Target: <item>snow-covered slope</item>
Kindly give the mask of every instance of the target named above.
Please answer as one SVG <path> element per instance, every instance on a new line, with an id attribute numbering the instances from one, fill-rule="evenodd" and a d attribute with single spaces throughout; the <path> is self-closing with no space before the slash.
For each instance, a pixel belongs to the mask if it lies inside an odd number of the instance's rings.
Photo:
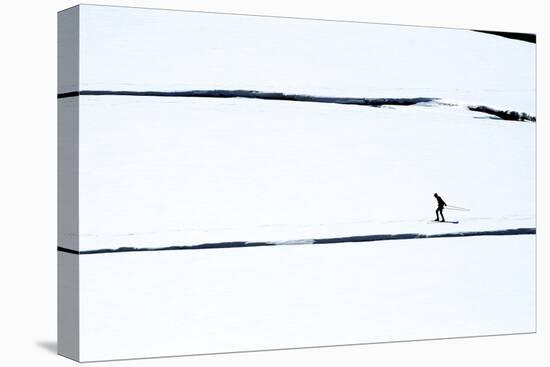
<path id="1" fill-rule="evenodd" d="M 80 96 L 80 250 L 126 246 L 157 247 L 231 241 L 275 241 L 388 233 L 431 233 L 528 227 L 535 227 L 535 123 L 498 120 L 460 107 L 429 106 L 384 107 L 380 108 L 313 103 L 231 99 L 106 96 Z M 466 207 L 471 211 L 446 211 L 447 220 L 459 220 L 460 224 L 430 224 L 435 208 L 434 192 L 438 192 L 451 205 Z"/>
<path id="2" fill-rule="evenodd" d="M 344 244 L 332 245 L 155 252 L 80 256 L 80 311 L 81 359 L 86 361 L 281 348 L 347 344 L 533 332 L 535 328 L 535 236 L 512 236 L 495 239 L 489 237 L 411 240 L 386 242 L 382 245 Z"/>
<path id="3" fill-rule="evenodd" d="M 492 114 L 469 110 L 467 106 L 488 106 L 535 115 L 535 44 L 464 30 L 367 24 L 91 6 L 80 7 L 80 86 L 61 86 L 61 92 L 96 91 L 134 91 L 249 90 L 325 97 L 376 98 L 435 98 L 416 105 L 375 107 L 261 99 L 91 95 L 80 96 L 79 233 L 61 233 L 61 238 L 79 236 L 80 250 L 126 246 L 155 247 L 234 241 L 281 241 L 389 233 L 435 233 L 535 227 L 535 123 L 502 121 Z M 459 224 L 429 224 L 435 213 L 433 193 L 438 191 L 448 203 L 472 209 L 466 212 L 447 212 L 447 217 Z M 61 104 L 73 98 L 60 99 Z"/>
<path id="4" fill-rule="evenodd" d="M 145 90 L 239 89 L 294 93 L 305 93 L 326 96 L 365 97 L 438 97 L 473 104 L 488 105 L 535 114 L 535 45 L 524 42 L 467 30 L 278 18 L 140 9 L 117 8 L 83 5 L 81 9 L 80 58 L 80 89 Z M 62 85 L 61 91 L 73 91 L 74 87 Z"/>
<path id="5" fill-rule="evenodd" d="M 486 106 L 535 115 L 535 45 L 466 30 L 412 27 L 108 7 L 80 6 L 80 85 L 60 85 L 60 109 L 78 102 L 78 233 L 60 233 L 60 246 L 69 238 L 81 252 L 122 247 L 157 248 L 237 241 L 312 243 L 308 239 L 411 233 L 433 234 L 526 228 L 535 229 L 535 152 L 536 122 L 503 120 L 484 112 Z M 280 348 L 527 332 L 535 330 L 535 235 L 518 235 L 493 237 L 437 238 L 379 242 L 211 249 L 207 250 L 79 254 L 78 301 L 80 357 L 82 361 Z M 372 98 L 434 98 L 414 105 L 372 106 L 243 98 L 171 97 L 92 94 L 99 91 L 198 91 L 254 91 L 327 97 Z M 468 211 L 444 211 L 448 223 L 435 223 L 435 191 L 450 205 L 465 207 Z M 74 252 L 58 251 L 60 264 L 75 262 Z M 481 111 L 472 111 L 468 106 L 485 106 Z"/>

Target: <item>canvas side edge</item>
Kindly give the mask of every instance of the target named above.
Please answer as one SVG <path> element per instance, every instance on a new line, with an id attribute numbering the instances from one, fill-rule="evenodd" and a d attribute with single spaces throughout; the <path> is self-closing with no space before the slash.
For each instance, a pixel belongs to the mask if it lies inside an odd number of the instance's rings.
<path id="1" fill-rule="evenodd" d="M 78 185 L 79 152 L 79 97 L 63 99 L 58 99 L 58 183 L 57 187 L 58 201 L 58 238 L 57 245 L 78 251 L 79 215 Z M 58 354 L 77 361 L 80 359 L 79 300 L 79 259 L 77 255 L 57 252 L 57 340 Z M 80 8 L 77 6 L 58 13 L 58 60 L 57 64 L 58 86 L 58 93 L 79 90 L 79 44 Z"/>

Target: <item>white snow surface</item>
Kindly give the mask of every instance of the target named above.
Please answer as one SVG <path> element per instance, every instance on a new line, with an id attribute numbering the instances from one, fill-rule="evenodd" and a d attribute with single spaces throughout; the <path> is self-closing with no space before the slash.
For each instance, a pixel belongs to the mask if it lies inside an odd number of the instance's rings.
<path id="1" fill-rule="evenodd" d="M 536 45 L 469 30 L 249 16 L 80 5 L 80 89 L 119 90 L 159 90 L 166 91 L 204 89 L 241 89 L 347 97 L 435 97 L 453 100 L 466 104 L 481 104 L 535 114 L 536 62 Z M 62 85 L 60 91 L 72 91 L 76 86 Z"/>
<path id="2" fill-rule="evenodd" d="M 127 246 L 158 247 L 232 241 L 284 241 L 388 233 L 437 233 L 529 227 L 535 226 L 535 123 L 501 121 L 487 114 L 468 111 L 464 105 L 485 105 L 535 114 L 535 44 L 466 30 L 171 11 L 80 5 L 80 90 L 172 91 L 230 89 L 347 97 L 433 97 L 442 102 L 406 107 L 380 108 L 300 102 L 235 99 L 80 96 L 79 233 L 61 233 L 61 239 L 79 236 L 79 250 Z M 459 224 L 427 224 L 435 215 L 433 192 L 438 192 L 449 204 L 470 208 L 470 212 L 446 211 L 447 218 Z M 61 92 L 75 90 L 75 86 L 61 86 Z"/>
<path id="3" fill-rule="evenodd" d="M 80 5 L 80 90 L 181 91 L 191 90 L 238 89 L 344 97 L 435 97 L 458 106 L 430 103 L 404 107 L 382 107 L 249 99 L 106 96 L 79 96 L 79 233 L 61 233 L 59 245 L 78 235 L 80 251 L 130 246 L 150 248 L 236 241 L 293 242 L 301 245 L 79 255 L 79 316 L 80 356 L 83 361 L 496 334 L 535 331 L 535 235 L 447 238 L 309 245 L 307 239 L 380 234 L 460 232 L 535 227 L 535 123 L 503 120 L 466 109 L 463 105 L 485 105 L 535 114 L 535 44 L 464 30 L 242 16 Z M 431 223 L 435 216 L 435 191 L 450 205 L 465 207 L 470 211 L 444 211 L 447 220 L 459 223 Z M 74 262 L 74 254 L 59 253 L 61 259 Z M 61 92 L 75 91 L 75 86 L 61 85 Z M 74 102 L 74 98 L 59 99 L 59 105 Z"/>
<path id="4" fill-rule="evenodd" d="M 535 235 L 522 236 L 455 238 L 389 241 L 381 243 L 308 246 L 281 246 L 253 248 L 80 255 L 80 358 L 85 361 L 281 348 L 348 344 L 434 338 L 535 332 Z"/>
<path id="5" fill-rule="evenodd" d="M 535 123 L 504 121 L 458 107 L 420 106 L 381 108 L 314 103 L 241 99 L 104 96 L 80 96 L 80 250 L 128 246 L 159 247 L 233 241 L 277 241 L 392 233 L 438 233 L 530 227 L 535 227 Z M 446 219 L 460 222 L 456 224 L 429 223 L 435 216 L 434 192 L 438 192 L 448 204 L 466 207 L 471 211 L 445 211 Z"/>

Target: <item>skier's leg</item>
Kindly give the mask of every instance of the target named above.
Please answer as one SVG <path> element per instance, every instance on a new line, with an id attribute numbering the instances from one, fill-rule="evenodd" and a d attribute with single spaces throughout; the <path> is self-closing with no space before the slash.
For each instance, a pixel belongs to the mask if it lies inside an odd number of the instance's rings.
<path id="1" fill-rule="evenodd" d="M 434 221 L 439 221 L 439 208 L 437 208 L 436 211 L 436 220 Z"/>
<path id="2" fill-rule="evenodd" d="M 443 215 L 443 208 L 441 208 L 440 211 L 442 220 L 440 221 L 445 222 L 445 219 Z"/>

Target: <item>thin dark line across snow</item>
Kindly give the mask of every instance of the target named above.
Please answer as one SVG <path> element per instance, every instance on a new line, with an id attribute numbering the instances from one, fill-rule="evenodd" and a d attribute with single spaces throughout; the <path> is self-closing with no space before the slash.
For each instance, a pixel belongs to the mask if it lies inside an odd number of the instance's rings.
<path id="1" fill-rule="evenodd" d="M 292 241 L 258 242 L 254 242 L 238 241 L 200 244 L 189 246 L 173 246 L 152 248 L 146 247 L 122 247 L 111 249 L 102 249 L 78 251 L 62 247 L 58 247 L 58 251 L 80 255 L 99 254 L 127 252 L 157 251 L 178 250 L 188 250 L 211 249 L 251 247 L 268 246 L 293 245 L 337 244 L 338 243 L 363 242 L 412 239 L 443 238 L 463 237 L 486 236 L 532 235 L 536 233 L 536 228 L 518 228 L 516 229 L 509 229 L 485 231 L 456 232 L 450 233 L 426 234 L 415 233 L 367 235 L 344 237 L 298 240 Z"/>
<path id="2" fill-rule="evenodd" d="M 439 101 L 441 99 L 430 97 L 398 98 L 370 98 L 348 97 L 315 96 L 304 94 L 288 94 L 280 92 L 266 92 L 251 90 L 201 90 L 179 91 L 140 91 L 108 90 L 83 90 L 63 93 L 58 93 L 58 99 L 82 96 L 137 96 L 160 97 L 182 97 L 205 98 L 242 98 L 272 100 L 304 102 L 329 103 L 335 104 L 356 105 L 375 107 L 387 106 L 409 106 L 421 103 L 431 103 Z M 469 110 L 488 114 L 504 120 L 519 121 L 528 121 L 535 122 L 536 118 L 526 113 L 515 111 L 505 110 L 501 110 L 486 106 L 480 105 L 466 105 Z"/>
<path id="3" fill-rule="evenodd" d="M 278 92 L 264 92 L 252 90 L 201 90 L 179 91 L 121 91 L 99 90 L 84 90 L 58 94 L 58 98 L 76 97 L 80 95 L 87 96 L 134 96 L 167 97 L 224 98 L 242 98 L 307 102 L 347 104 L 360 105 L 379 107 L 385 105 L 412 105 L 420 103 L 432 102 L 438 98 L 421 97 L 413 98 L 365 98 L 343 97 L 333 97 L 315 96 L 303 94 L 289 94 Z"/>

